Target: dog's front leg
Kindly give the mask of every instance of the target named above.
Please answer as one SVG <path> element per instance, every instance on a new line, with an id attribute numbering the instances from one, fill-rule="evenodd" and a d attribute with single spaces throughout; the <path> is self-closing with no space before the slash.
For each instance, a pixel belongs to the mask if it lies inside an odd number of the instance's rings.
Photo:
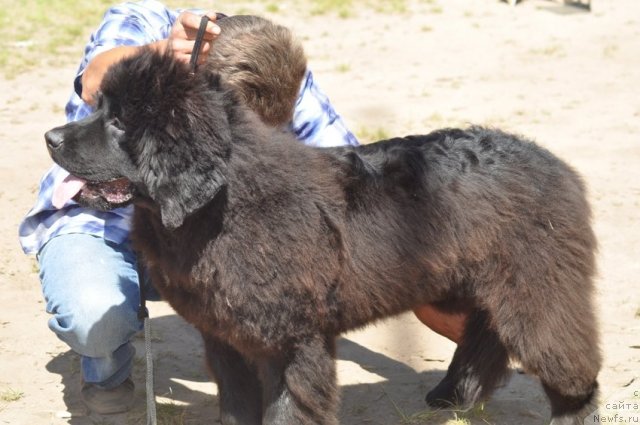
<path id="1" fill-rule="evenodd" d="M 263 389 L 263 398 L 264 404 L 263 425 L 333 425 L 337 424 L 338 393 L 336 380 L 335 365 L 333 354 L 333 338 L 326 340 L 321 337 L 313 338 L 297 345 L 289 352 L 263 359 L 258 362 L 258 367 Z"/>
<path id="2" fill-rule="evenodd" d="M 220 420 L 223 425 L 262 425 L 262 390 L 255 367 L 247 362 L 240 353 L 227 344 L 209 335 L 203 334 L 207 365 L 218 387 L 220 410 Z"/>

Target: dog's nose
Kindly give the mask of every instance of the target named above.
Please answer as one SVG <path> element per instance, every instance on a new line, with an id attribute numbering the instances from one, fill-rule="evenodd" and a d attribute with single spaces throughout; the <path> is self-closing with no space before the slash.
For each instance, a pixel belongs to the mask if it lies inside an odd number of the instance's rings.
<path id="1" fill-rule="evenodd" d="M 64 139 L 63 132 L 56 129 L 54 129 L 46 132 L 44 136 L 47 144 L 51 149 L 56 149 L 60 147 L 63 143 Z"/>

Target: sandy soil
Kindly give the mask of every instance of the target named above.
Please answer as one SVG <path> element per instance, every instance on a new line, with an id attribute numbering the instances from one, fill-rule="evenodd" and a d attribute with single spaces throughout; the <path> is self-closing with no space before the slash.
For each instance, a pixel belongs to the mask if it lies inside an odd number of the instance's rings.
<path id="1" fill-rule="evenodd" d="M 351 127 L 365 138 L 427 132 L 435 128 L 470 123 L 490 124 L 531 137 L 571 163 L 586 178 L 595 215 L 594 224 L 599 240 L 598 301 L 605 359 L 600 381 L 605 401 L 625 389 L 640 389 L 640 293 L 636 276 L 640 275 L 640 91 L 640 3 L 636 0 L 594 0 L 592 13 L 542 0 L 525 0 L 516 7 L 490 0 L 416 1 L 407 14 L 386 14 L 366 11 L 344 20 L 323 16 L 301 19 L 296 11 L 283 9 L 275 19 L 292 27 L 304 40 L 316 77 Z M 0 80 L 0 137 L 3 147 L 0 165 L 0 343 L 0 424 L 127 424 L 144 423 L 144 368 L 142 339 L 136 339 L 139 349 L 135 375 L 138 404 L 132 413 L 108 417 L 87 416 L 77 397 L 80 377 L 78 358 L 48 330 L 34 259 L 23 255 L 17 241 L 17 224 L 33 203 L 38 179 L 50 163 L 42 140 L 44 131 L 63 122 L 63 111 L 75 65 L 59 69 L 41 69 L 10 81 Z M 340 341 L 338 367 L 342 392 L 341 423 L 348 424 L 452 423 L 463 416 L 458 411 L 429 412 L 423 403 L 424 395 L 443 375 L 454 346 L 406 315 L 346 336 Z M 199 336 L 162 302 L 151 304 L 156 364 L 156 386 L 162 421 L 167 424 L 216 423 L 216 389 L 204 372 Z M 472 424 L 542 424 L 549 415 L 548 405 L 535 379 L 518 373 L 489 401 L 466 416 Z"/>

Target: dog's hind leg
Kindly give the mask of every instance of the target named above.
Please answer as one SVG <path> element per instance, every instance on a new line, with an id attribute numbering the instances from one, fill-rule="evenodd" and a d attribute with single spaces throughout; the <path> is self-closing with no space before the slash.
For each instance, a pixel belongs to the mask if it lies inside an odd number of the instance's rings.
<path id="1" fill-rule="evenodd" d="M 463 338 L 456 350 L 445 377 L 436 387 L 427 394 L 426 399 L 427 403 L 434 407 L 447 407 L 458 406 L 464 409 L 470 408 L 476 403 L 489 397 L 493 391 L 506 377 L 508 373 L 508 354 L 497 333 L 489 327 L 489 319 L 487 313 L 476 309 L 467 320 Z"/>
<path id="2" fill-rule="evenodd" d="M 598 345 L 598 334 L 593 307 L 587 295 L 580 292 L 580 287 L 571 291 L 555 291 L 556 299 L 550 298 L 554 303 L 546 302 L 544 310 L 536 311 L 534 303 L 520 304 L 521 311 L 514 315 L 513 308 L 504 308 L 496 311 L 497 328 L 501 339 L 515 360 L 519 360 L 524 370 L 540 379 L 551 405 L 552 425 L 573 425 L 582 424 L 585 418 L 597 408 L 598 396 L 597 376 L 601 365 L 601 357 Z M 561 298 L 568 293 L 573 300 Z"/>
<path id="3" fill-rule="evenodd" d="M 543 335 L 542 340 L 526 340 L 528 335 L 523 336 L 524 342 L 517 345 L 513 354 L 521 363 L 525 370 L 539 378 L 548 397 L 551 405 L 552 425 L 582 425 L 586 417 L 597 409 L 598 397 L 598 389 L 597 376 L 601 362 L 596 340 L 593 335 L 585 335 L 589 332 L 596 333 L 594 329 L 579 329 L 571 319 L 567 318 L 561 325 L 570 332 L 566 335 L 562 331 L 531 329 L 546 320 L 540 317 L 538 324 L 528 324 L 532 334 Z M 524 346 L 520 352 L 516 350 Z"/>
<path id="4" fill-rule="evenodd" d="M 203 334 L 207 365 L 218 386 L 220 413 L 220 420 L 223 425 L 262 425 L 262 389 L 258 379 L 256 369 L 245 360 L 241 354 L 231 347 L 213 337 Z"/>
<path id="5" fill-rule="evenodd" d="M 258 361 L 258 367 L 263 387 L 264 412 L 263 425 L 334 425 L 338 424 L 337 417 L 338 396 L 334 357 L 335 343 L 333 337 L 327 338 L 315 337 L 297 345 L 293 351 Z"/>
<path id="6" fill-rule="evenodd" d="M 558 337 L 556 341 L 552 342 L 550 346 L 535 346 L 523 353 L 517 353 L 513 356 L 518 358 L 526 371 L 538 377 L 550 401 L 552 418 L 551 425 L 582 425 L 585 418 L 598 408 L 598 384 L 596 379 L 600 365 L 600 355 L 595 346 L 578 351 L 571 346 L 571 341 Z"/>

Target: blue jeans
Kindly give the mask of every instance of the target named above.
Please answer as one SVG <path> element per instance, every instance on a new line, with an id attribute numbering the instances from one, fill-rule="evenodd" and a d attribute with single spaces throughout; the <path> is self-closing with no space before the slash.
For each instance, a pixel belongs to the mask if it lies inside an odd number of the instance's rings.
<path id="1" fill-rule="evenodd" d="M 115 244 L 98 237 L 84 234 L 69 234 L 54 237 L 42 248 L 38 255 L 42 288 L 47 312 L 53 315 L 48 322 L 50 329 L 73 350 L 82 356 L 81 363 L 82 372 L 85 382 L 94 383 L 105 389 L 109 389 L 119 385 L 131 375 L 135 349 L 129 340 L 143 326 L 137 315 L 140 300 L 138 275 L 135 256 L 128 243 Z"/>

